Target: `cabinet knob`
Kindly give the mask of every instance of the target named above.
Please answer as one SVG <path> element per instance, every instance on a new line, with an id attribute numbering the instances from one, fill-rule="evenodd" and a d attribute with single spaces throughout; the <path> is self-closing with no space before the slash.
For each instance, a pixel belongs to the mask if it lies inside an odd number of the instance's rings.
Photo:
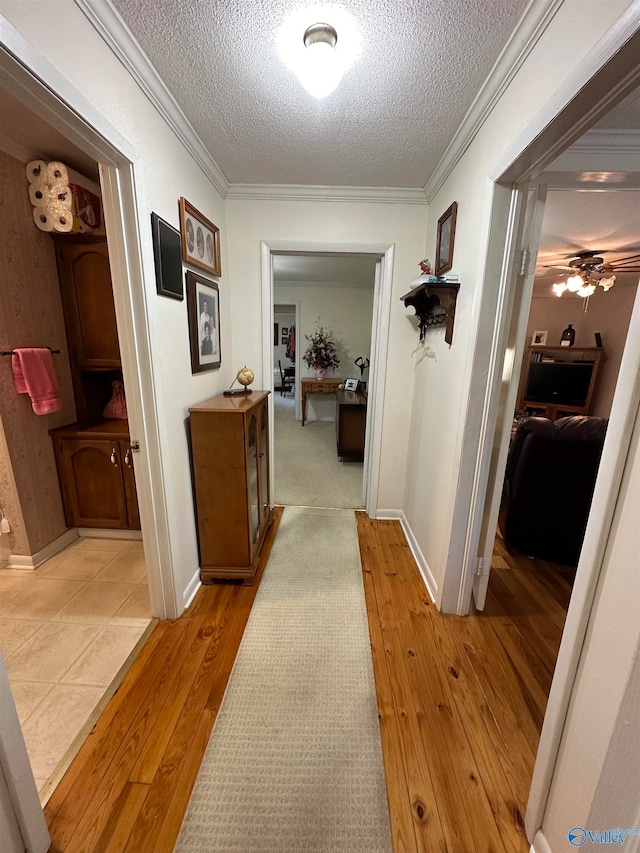
<path id="1" fill-rule="evenodd" d="M 124 459 L 125 463 L 129 468 L 133 467 L 132 453 L 132 449 L 129 447 L 126 451 Z"/>
<path id="2" fill-rule="evenodd" d="M 114 447 L 113 446 L 112 452 L 110 458 L 111 463 L 117 468 L 118 467 L 117 456 L 116 448 Z"/>

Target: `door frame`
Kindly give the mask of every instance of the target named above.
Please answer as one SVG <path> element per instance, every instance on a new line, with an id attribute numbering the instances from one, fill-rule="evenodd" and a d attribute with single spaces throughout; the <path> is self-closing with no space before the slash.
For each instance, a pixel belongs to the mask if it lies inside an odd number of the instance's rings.
<path id="1" fill-rule="evenodd" d="M 98 163 L 117 323 L 132 439 L 139 439 L 141 450 L 136 459 L 136 483 L 146 558 L 148 583 L 152 613 L 159 618 L 176 618 L 184 607 L 175 590 L 170 547 L 168 516 L 162 478 L 159 421 L 154 391 L 148 318 L 139 233 L 135 180 L 136 151 L 120 133 L 0 14 L 0 85 L 33 110 Z"/>
<path id="2" fill-rule="evenodd" d="M 347 243 L 321 243 L 302 241 L 272 240 L 261 242 L 263 373 L 262 377 L 263 387 L 271 387 L 273 380 L 273 313 L 274 299 L 273 254 L 331 254 L 370 255 L 378 258 L 380 273 L 374 290 L 371 343 L 371 363 L 373 367 L 370 372 L 365 457 L 367 487 L 365 501 L 365 509 L 369 517 L 375 518 L 378 510 L 382 429 L 390 323 L 394 246 L 389 244 Z M 273 460 L 274 438 L 272 430 L 270 437 L 270 453 Z M 270 489 L 274 495 L 274 467 L 272 465 Z M 271 420 L 273 424 L 273 394 L 269 399 Z"/>
<path id="3" fill-rule="evenodd" d="M 508 328 L 515 319 L 509 294 L 518 278 L 517 249 L 521 229 L 527 183 L 640 83 L 640 69 L 637 59 L 640 49 L 640 0 L 635 0 L 558 89 L 497 162 L 489 177 L 487 193 L 490 206 L 481 292 L 483 305 L 478 318 L 471 376 L 487 377 L 484 396 L 470 400 L 462 442 L 463 449 L 448 559 L 440 603 L 443 610 L 465 615 L 469 610 L 483 515 L 487 506 L 489 473 L 493 456 L 495 437 L 504 425 L 498 420 L 498 404 L 507 350 Z M 622 363 L 590 516 L 546 712 L 525 819 L 527 835 L 532 840 L 541 827 L 577 669 L 627 457 L 632 426 L 640 409 L 640 293 L 636 301 Z M 510 214 L 517 206 L 521 210 L 515 217 Z M 521 302 L 516 311 L 529 310 Z M 519 377 L 516 369 L 512 381 Z"/>
<path id="4" fill-rule="evenodd" d="M 10 800 L 10 805 L 3 801 L 0 807 L 10 806 L 13 810 L 13 816 L 19 828 L 27 853 L 46 853 L 50 845 L 50 838 L 42 809 L 10 687 L 4 659 L 0 651 L 0 772 L 4 775 Z"/>

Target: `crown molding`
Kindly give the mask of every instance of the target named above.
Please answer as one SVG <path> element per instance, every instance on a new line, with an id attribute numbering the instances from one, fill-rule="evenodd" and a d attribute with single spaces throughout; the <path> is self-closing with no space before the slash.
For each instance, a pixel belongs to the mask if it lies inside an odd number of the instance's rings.
<path id="1" fill-rule="evenodd" d="M 210 154 L 172 95 L 132 34 L 109 0 L 97 4 L 91 0 L 74 0 L 77 6 L 134 79 L 144 93 L 222 196 L 226 196 L 229 183 L 221 170 Z"/>
<path id="2" fill-rule="evenodd" d="M 580 153 L 627 154 L 640 155 L 640 130 L 592 129 L 587 132 L 564 152 L 565 154 Z"/>
<path id="3" fill-rule="evenodd" d="M 427 200 L 423 188 L 352 187 L 347 186 L 282 185 L 260 184 L 245 184 L 237 183 L 230 185 L 226 195 L 227 199 L 275 200 L 364 203 L 405 204 L 427 205 Z"/>
<path id="4" fill-rule="evenodd" d="M 511 37 L 503 49 L 487 78 L 431 176 L 424 189 L 427 201 L 431 202 L 466 151 L 478 133 L 505 91 L 565 0 L 531 0 Z"/>

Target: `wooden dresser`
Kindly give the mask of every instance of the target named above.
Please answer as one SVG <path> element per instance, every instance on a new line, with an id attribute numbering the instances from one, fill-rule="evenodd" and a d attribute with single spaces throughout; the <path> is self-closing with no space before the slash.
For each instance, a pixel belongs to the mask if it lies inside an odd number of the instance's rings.
<path id="1" fill-rule="evenodd" d="M 253 582 L 266 533 L 273 519 L 269 485 L 269 436 L 268 391 L 253 391 L 251 395 L 234 397 L 216 396 L 189 409 L 192 450 L 192 461 L 202 581 L 206 583 L 216 579 L 239 579 L 248 585 Z"/>

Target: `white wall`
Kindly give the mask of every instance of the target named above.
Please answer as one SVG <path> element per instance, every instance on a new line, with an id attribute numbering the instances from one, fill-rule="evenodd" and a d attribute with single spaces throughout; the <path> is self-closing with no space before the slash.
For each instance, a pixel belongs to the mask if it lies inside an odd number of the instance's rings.
<path id="1" fill-rule="evenodd" d="M 230 298 L 224 200 L 72 0 L 22 3 L 0 0 L 0 11 L 136 150 L 134 167 L 138 221 L 143 256 L 145 297 L 148 310 L 154 384 L 160 415 L 162 470 L 166 494 L 172 556 L 178 602 L 199 568 L 187 438 L 189 406 L 228 388 L 235 374 L 233 369 Z M 178 199 L 183 196 L 221 229 L 222 275 L 220 290 L 222 369 L 197 375 L 191 374 L 187 317 L 187 303 L 157 296 L 150 219 L 152 210 L 175 227 L 179 227 Z"/>
<path id="2" fill-rule="evenodd" d="M 418 265 L 424 254 L 424 237 L 427 220 L 427 205 L 328 201 L 240 199 L 228 198 L 227 217 L 230 281 L 233 294 L 233 332 L 235 352 L 258 372 L 262 363 L 261 292 L 260 275 L 260 241 L 296 241 L 308 247 L 320 243 L 350 244 L 359 243 L 395 245 L 395 252 L 389 333 L 389 353 L 383 423 L 382 456 L 378 507 L 400 509 L 402 505 L 413 381 L 411 354 L 417 343 L 416 325 L 399 299 L 419 272 Z"/>
<path id="3" fill-rule="evenodd" d="M 458 203 L 453 269 L 461 275 L 452 347 L 445 345 L 442 332 L 428 332 L 428 339 L 437 353 L 437 360 L 425 359 L 415 369 L 414 401 L 408 450 L 409 465 L 404 501 L 405 514 L 441 594 L 449 547 L 466 531 L 453 529 L 453 513 L 463 448 L 465 420 L 471 395 L 485 392 L 486 375 L 471 376 L 472 355 L 478 343 L 476 336 L 479 312 L 494 313 L 498 283 L 496 277 L 483 283 L 482 276 L 486 255 L 492 188 L 490 178 L 512 140 L 548 101 L 569 74 L 629 4 L 624 0 L 566 0 L 496 105 L 485 123 L 431 203 L 426 254 L 434 258 L 437 220 L 455 199 Z"/>
<path id="4" fill-rule="evenodd" d="M 638 703 L 620 718 L 619 711 L 626 694 L 638 686 L 633 681 L 640 641 L 640 575 L 637 570 L 640 547 L 640 420 L 637 418 L 613 523 L 613 535 L 609 541 L 572 696 L 542 829 L 554 852 L 576 849 L 567 842 L 567 831 L 576 825 L 591 830 L 638 828 L 636 821 L 640 813 L 640 783 L 638 729 Z M 617 755 L 618 765 L 615 784 L 619 787 L 618 796 L 613 788 L 607 760 L 620 738 L 626 738 L 625 729 L 630 736 L 626 760 Z M 628 839 L 623 849 L 636 850 L 633 839 Z M 602 822 L 594 826 L 591 820 Z"/>
<path id="5" fill-rule="evenodd" d="M 373 280 L 370 288 L 339 286 L 324 286 L 318 283 L 302 285 L 296 283 L 278 284 L 275 288 L 276 301 L 300 302 L 300 327 L 297 333 L 297 346 L 302 357 L 309 343 L 305 336 L 314 334 L 319 324 L 324 327 L 335 342 L 340 365 L 335 371 L 329 371 L 328 375 L 343 378 L 360 378 L 360 372 L 353 362 L 360 355 L 366 360 L 370 355 L 373 302 Z M 312 419 L 335 420 L 335 402 L 333 398 L 311 397 L 307 401 L 307 418 Z M 313 376 L 314 372 L 301 360 L 301 376 Z M 368 371 L 365 371 L 364 380 L 368 382 Z"/>
<path id="6" fill-rule="evenodd" d="M 619 369 L 638 283 L 627 277 L 618 276 L 618 280 L 612 289 L 606 293 L 600 288 L 590 297 L 587 313 L 583 311 L 584 303 L 582 298 L 565 294 L 561 297 L 540 297 L 532 299 L 527 332 L 527 344 L 531 342 L 533 330 L 549 330 L 547 343 L 550 347 L 559 345 L 561 333 L 571 323 L 576 332 L 575 347 L 595 347 L 595 332 L 601 332 L 604 352 L 590 414 L 600 417 L 609 417 Z"/>

